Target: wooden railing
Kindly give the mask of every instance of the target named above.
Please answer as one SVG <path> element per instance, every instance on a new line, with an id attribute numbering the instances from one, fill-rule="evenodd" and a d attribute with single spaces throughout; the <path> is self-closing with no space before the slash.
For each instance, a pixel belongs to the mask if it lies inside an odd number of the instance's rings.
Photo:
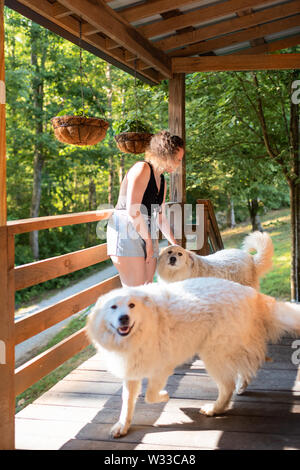
<path id="1" fill-rule="evenodd" d="M 9 257 L 12 268 L 10 274 L 14 292 L 87 267 L 109 259 L 106 253 L 106 243 L 86 249 L 16 267 L 14 265 L 14 235 L 22 233 L 70 225 L 99 221 L 109 218 L 113 209 L 99 211 L 12 221 L 7 223 L 8 235 L 10 242 L 10 250 Z M 98 297 L 112 289 L 121 286 L 119 276 L 116 275 L 64 300 L 15 322 L 14 341 L 16 345 L 28 339 L 80 311 L 96 302 Z M 29 387 L 63 363 L 89 345 L 89 341 L 84 328 L 27 362 L 15 370 L 15 396 L 19 395 Z M 15 315 L 12 310 L 11 315 Z"/>
<path id="2" fill-rule="evenodd" d="M 196 204 L 204 204 L 204 242 L 203 247 L 196 252 L 201 255 L 207 255 L 211 253 L 215 252 L 224 248 L 223 242 L 221 236 L 218 225 L 215 215 L 213 206 L 210 200 L 205 200 L 199 199 Z"/>
<path id="3" fill-rule="evenodd" d="M 224 248 L 222 239 L 216 218 L 213 206 L 210 200 L 197 199 L 197 204 L 202 205 L 204 209 L 203 220 L 203 227 L 200 229 L 203 230 L 203 244 L 202 248 L 198 249 L 193 249 L 194 252 L 200 255 L 208 255 Z M 184 204 L 182 203 L 167 202 L 166 205 L 171 209 L 173 204 L 181 206 L 182 228 L 182 233 L 184 233 Z M 187 227 L 189 228 L 188 233 L 196 233 L 196 224 L 192 224 Z M 170 224 L 174 233 L 174 218 L 176 217 L 173 212 L 170 216 Z M 179 245 L 183 243 L 182 247 L 186 247 L 186 240 L 184 235 L 182 240 L 178 240 Z"/>

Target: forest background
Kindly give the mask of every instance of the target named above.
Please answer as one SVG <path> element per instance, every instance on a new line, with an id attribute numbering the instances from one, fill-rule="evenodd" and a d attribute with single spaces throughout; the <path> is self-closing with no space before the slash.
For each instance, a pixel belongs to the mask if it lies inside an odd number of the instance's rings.
<path id="1" fill-rule="evenodd" d="M 7 172 L 8 220 L 95 210 L 103 204 L 116 204 L 120 183 L 127 169 L 143 156 L 123 155 L 116 147 L 114 137 L 120 119 L 136 118 L 146 120 L 150 125 L 153 132 L 168 128 L 168 84 L 165 80 L 159 85 L 152 87 L 85 51 L 82 56 L 84 72 L 83 86 L 85 107 L 88 115 L 106 118 L 111 123 L 104 141 L 93 147 L 76 147 L 59 143 L 54 137 L 51 118 L 60 113 L 72 114 L 81 110 L 81 96 L 78 47 L 5 7 L 7 114 Z M 187 202 L 194 205 L 197 199 L 210 199 L 213 203 L 221 227 L 234 225 L 250 217 L 253 229 L 260 228 L 259 215 L 271 210 L 290 206 L 291 185 L 300 183 L 293 176 L 293 152 L 299 151 L 293 122 L 299 122 L 291 103 L 292 84 L 299 78 L 299 71 L 198 73 L 186 75 L 186 176 Z M 96 224 L 83 224 L 41 231 L 33 235 L 23 234 L 16 237 L 16 264 L 19 265 L 85 248 L 97 244 Z M 64 280 L 60 278 L 46 283 L 51 289 L 63 285 Z M 35 287 L 17 294 L 17 302 L 25 299 Z M 287 52 L 299 52 L 299 46 Z"/>

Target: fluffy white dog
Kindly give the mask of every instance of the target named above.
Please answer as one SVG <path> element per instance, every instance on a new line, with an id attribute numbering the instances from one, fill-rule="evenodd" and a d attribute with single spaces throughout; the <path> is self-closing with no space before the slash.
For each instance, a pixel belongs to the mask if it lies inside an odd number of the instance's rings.
<path id="1" fill-rule="evenodd" d="M 194 277 L 215 277 L 228 279 L 254 288 L 259 290 L 259 278 L 271 269 L 272 265 L 273 250 L 273 246 L 271 238 L 266 232 L 262 233 L 258 231 L 247 236 L 244 241 L 243 245 L 243 249 L 225 249 L 207 256 L 200 256 L 177 245 L 173 245 L 166 247 L 162 250 L 158 259 L 157 272 L 159 279 L 165 282 L 174 282 Z M 255 255 L 248 254 L 252 250 L 257 250 Z"/>
<path id="2" fill-rule="evenodd" d="M 163 389 L 169 376 L 176 367 L 199 353 L 207 371 L 217 384 L 219 392 L 217 401 L 213 404 L 207 404 L 199 410 L 208 417 L 224 412 L 230 402 L 238 375 L 244 381 L 249 381 L 255 374 L 265 358 L 267 340 L 277 341 L 284 332 L 300 332 L 300 306 L 285 302 L 277 302 L 274 298 L 261 294 L 254 289 L 228 280 L 213 278 L 195 278 L 171 284 L 151 284 L 135 287 L 125 287 L 113 290 L 99 298 L 89 319 L 88 326 L 88 333 L 92 341 L 100 348 L 106 359 L 108 370 L 123 380 L 123 401 L 119 421 L 113 426 L 111 433 L 113 437 L 120 437 L 127 433 L 131 423 L 136 400 L 140 392 L 142 378 L 149 378 L 145 399 L 147 403 L 168 401 L 168 393 Z"/>

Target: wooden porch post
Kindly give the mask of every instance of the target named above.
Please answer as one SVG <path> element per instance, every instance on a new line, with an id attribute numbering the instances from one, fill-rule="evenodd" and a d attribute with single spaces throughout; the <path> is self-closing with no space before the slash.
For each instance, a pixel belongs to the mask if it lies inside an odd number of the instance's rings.
<path id="1" fill-rule="evenodd" d="M 179 73 L 174 75 L 173 78 L 169 80 L 169 129 L 172 134 L 175 134 L 181 137 L 185 140 L 185 73 Z M 177 242 L 185 248 L 186 242 L 183 229 L 184 225 L 184 218 L 183 207 L 186 201 L 186 157 L 184 156 L 181 165 L 175 173 L 171 174 L 170 181 L 170 186 L 169 201 L 174 202 L 181 203 L 182 207 L 182 239 Z"/>
<path id="2" fill-rule="evenodd" d="M 15 432 L 14 427 L 15 402 L 14 389 L 14 289 L 13 278 L 14 256 L 14 241 L 13 236 L 8 236 L 7 223 L 6 192 L 6 135 L 5 112 L 5 76 L 4 53 L 4 0 L 0 0 L 0 261 L 0 352 L 0 450 L 14 449 L 14 436 Z"/>

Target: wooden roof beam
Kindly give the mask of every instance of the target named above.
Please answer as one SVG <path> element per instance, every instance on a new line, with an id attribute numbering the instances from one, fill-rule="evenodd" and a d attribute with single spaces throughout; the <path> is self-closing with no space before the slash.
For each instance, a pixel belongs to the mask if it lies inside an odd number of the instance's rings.
<path id="1" fill-rule="evenodd" d="M 83 18 L 87 22 L 107 35 L 108 37 L 117 42 L 128 50 L 136 54 L 152 67 L 158 70 L 164 77 L 169 78 L 172 76 L 170 58 L 156 48 L 130 25 L 125 25 L 124 22 L 116 17 L 116 13 L 112 13 L 110 9 L 100 0 L 98 0 L 98 5 L 91 3 L 87 0 L 60 0 L 61 4 Z"/>
<path id="2" fill-rule="evenodd" d="M 289 3 L 253 13 L 242 17 L 238 17 L 215 24 L 203 27 L 199 29 L 189 33 L 174 35 L 154 43 L 159 49 L 166 50 L 186 45 L 195 43 L 200 41 L 227 34 L 243 29 L 245 29 L 282 18 L 284 18 L 290 15 L 295 15 L 299 13 L 299 0 L 295 0 Z M 253 6 L 258 5 L 262 0 L 251 0 Z"/>
<path id="3" fill-rule="evenodd" d="M 270 43 L 266 43 L 259 45 L 254 46 L 249 48 L 245 50 L 235 52 L 232 54 L 247 54 L 268 53 L 277 51 L 285 49 L 291 47 L 295 46 L 300 45 L 300 34 L 284 38 L 273 41 Z"/>
<path id="4" fill-rule="evenodd" d="M 150 2 L 148 1 L 143 4 L 136 6 L 127 8 L 119 12 L 119 15 L 129 22 L 134 22 L 141 19 L 150 17 L 155 15 L 164 13 L 171 10 L 181 7 L 187 4 L 193 5 L 197 0 L 153 0 Z"/>
<path id="5" fill-rule="evenodd" d="M 261 70 L 271 70 L 294 69 L 300 68 L 300 53 L 289 54 L 278 54 L 270 55 L 264 54 L 242 55 L 211 56 L 199 57 L 188 57 L 172 58 L 172 69 L 174 73 L 189 73 L 200 72 L 223 71 L 238 71 Z"/>
<path id="6" fill-rule="evenodd" d="M 263 3 L 267 6 L 275 0 L 265 0 L 265 3 L 260 0 L 229 0 L 219 5 L 219 4 L 210 6 L 186 13 L 178 17 L 167 19 L 139 27 L 138 29 L 145 37 L 149 38 L 169 33 L 173 31 L 212 20 L 213 21 L 230 14 L 234 14 L 247 9 L 248 8 L 257 6 Z"/>
<path id="7" fill-rule="evenodd" d="M 55 18 L 53 16 L 53 7 L 55 6 L 55 10 L 57 13 L 57 3 L 52 5 L 46 0 L 21 0 L 20 2 L 42 16 L 58 25 L 66 31 L 77 37 L 79 36 L 79 24 L 78 20 L 71 16 L 67 16 Z M 129 52 L 121 48 L 119 44 L 114 43 L 114 47 L 111 51 L 112 42 L 109 43 L 109 48 L 107 47 L 108 43 L 108 39 L 106 39 L 97 34 L 86 35 L 88 36 L 83 35 L 83 40 L 92 46 L 108 55 L 112 58 L 116 60 L 121 64 L 123 64 L 133 72 L 135 72 L 131 62 L 127 60 L 126 54 Z M 146 69 L 140 71 L 141 75 L 155 83 L 159 83 L 164 78 L 157 71 L 153 69 Z M 91 28 L 93 26 L 87 25 Z"/>
<path id="8" fill-rule="evenodd" d="M 170 56 L 175 57 L 189 56 L 199 54 L 199 55 L 236 44 L 241 43 L 289 29 L 300 25 L 300 15 L 296 15 L 296 16 L 254 27 L 241 31 L 230 34 L 226 36 L 222 36 L 218 38 L 200 42 L 176 51 L 170 52 Z"/>

